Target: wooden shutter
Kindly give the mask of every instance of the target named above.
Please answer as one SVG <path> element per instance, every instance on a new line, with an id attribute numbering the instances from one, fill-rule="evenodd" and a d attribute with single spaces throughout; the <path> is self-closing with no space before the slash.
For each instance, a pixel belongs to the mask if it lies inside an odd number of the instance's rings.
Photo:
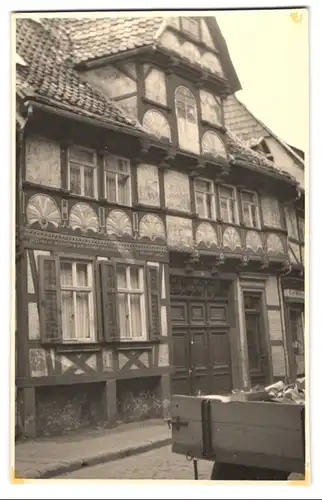
<path id="1" fill-rule="evenodd" d="M 160 297 L 161 291 L 160 276 L 160 272 L 158 267 L 154 266 L 147 266 L 146 270 L 147 276 L 147 285 L 148 307 L 148 313 L 149 327 L 150 339 L 153 340 L 159 339 L 161 335 L 160 309 Z"/>
<path id="2" fill-rule="evenodd" d="M 50 343 L 56 343 L 61 341 L 62 337 L 61 299 L 60 280 L 60 265 L 58 256 L 38 256 L 39 274 L 39 303 L 40 319 L 41 337 L 43 342 Z"/>
<path id="3" fill-rule="evenodd" d="M 103 329 L 105 341 L 114 341 L 119 339 L 119 324 L 118 317 L 117 294 L 117 287 L 116 266 L 114 262 L 106 261 L 102 261 L 100 264 L 101 284 L 103 316 Z"/>

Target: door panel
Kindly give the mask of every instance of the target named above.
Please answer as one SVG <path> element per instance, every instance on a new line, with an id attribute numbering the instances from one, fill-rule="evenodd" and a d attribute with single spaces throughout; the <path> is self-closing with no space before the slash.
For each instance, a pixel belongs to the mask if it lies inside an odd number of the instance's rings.
<path id="1" fill-rule="evenodd" d="M 191 358 L 192 380 L 192 389 L 194 395 L 199 391 L 206 393 L 209 391 L 209 360 L 208 353 L 207 330 L 197 330 L 192 327 L 190 331 L 191 337 Z"/>
<path id="2" fill-rule="evenodd" d="M 188 395 L 191 393 L 190 344 L 189 334 L 188 311 L 188 306 L 186 302 L 180 301 L 171 304 L 172 337 L 173 353 L 173 363 L 175 368 L 175 372 L 172 377 L 172 394 L 184 394 Z"/>
<path id="3" fill-rule="evenodd" d="M 212 393 L 229 393 L 232 389 L 231 359 L 230 350 L 230 346 L 228 330 L 216 330 L 212 329 L 210 332 L 210 344 L 209 349 L 210 361 L 211 377 L 210 382 Z"/>

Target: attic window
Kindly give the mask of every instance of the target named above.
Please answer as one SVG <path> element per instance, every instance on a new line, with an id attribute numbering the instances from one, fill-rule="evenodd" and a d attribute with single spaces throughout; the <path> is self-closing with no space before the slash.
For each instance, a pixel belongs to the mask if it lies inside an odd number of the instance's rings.
<path id="1" fill-rule="evenodd" d="M 200 36 L 199 31 L 199 22 L 196 20 L 192 18 L 188 17 L 184 17 L 182 18 L 181 19 L 181 27 L 182 31 L 187 33 L 191 36 L 199 40 Z"/>

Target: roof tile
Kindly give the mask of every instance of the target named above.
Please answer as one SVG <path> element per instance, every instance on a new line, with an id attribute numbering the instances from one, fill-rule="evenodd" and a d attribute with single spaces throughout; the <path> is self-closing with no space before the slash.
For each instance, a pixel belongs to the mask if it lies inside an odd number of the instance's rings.
<path id="1" fill-rule="evenodd" d="M 16 44 L 18 53 L 28 65 L 22 66 L 17 65 L 17 74 L 16 81 L 17 91 L 21 93 L 23 97 L 35 98 L 75 112 L 75 113 L 92 117 L 111 123 L 133 129 L 144 130 L 137 122 L 128 116 L 120 107 L 80 78 L 78 74 L 72 67 L 69 58 L 69 52 L 65 50 L 69 43 L 62 31 L 58 30 L 56 25 L 44 22 L 40 23 L 29 19 L 17 19 L 16 26 Z"/>

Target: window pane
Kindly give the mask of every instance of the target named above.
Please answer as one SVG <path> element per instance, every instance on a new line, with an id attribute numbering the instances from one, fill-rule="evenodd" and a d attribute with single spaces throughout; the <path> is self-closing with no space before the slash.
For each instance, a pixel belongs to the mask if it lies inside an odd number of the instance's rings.
<path id="1" fill-rule="evenodd" d="M 143 334 L 142 329 L 142 325 L 141 302 L 141 296 L 138 294 L 134 295 L 134 294 L 130 296 L 131 304 L 131 310 L 132 332 L 132 336 L 135 337 L 141 337 Z"/>
<path id="2" fill-rule="evenodd" d="M 81 287 L 88 286 L 88 281 L 87 264 L 83 263 L 77 263 L 76 267 L 77 277 L 77 286 Z"/>
<path id="3" fill-rule="evenodd" d="M 252 217 L 253 227 L 258 227 L 257 209 L 256 205 L 251 205 L 251 211 Z"/>
<path id="4" fill-rule="evenodd" d="M 226 187 L 221 186 L 220 189 L 220 196 L 224 198 L 233 198 L 234 196 L 234 190 L 232 188 Z"/>
<path id="5" fill-rule="evenodd" d="M 197 212 L 201 217 L 205 217 L 204 204 L 204 196 L 202 193 L 198 192 L 196 194 L 196 208 Z"/>
<path id="6" fill-rule="evenodd" d="M 207 210 L 206 217 L 211 218 L 213 214 L 212 213 L 212 195 L 208 194 L 204 196 L 206 196 L 206 208 Z"/>
<path id="7" fill-rule="evenodd" d="M 77 333 L 79 339 L 86 339 L 90 338 L 90 333 L 89 310 L 89 296 L 88 292 L 76 292 L 76 303 L 77 325 Z"/>
<path id="8" fill-rule="evenodd" d="M 220 200 L 221 212 L 221 216 L 224 222 L 231 222 L 230 219 L 229 213 L 227 200 L 223 199 Z"/>
<path id="9" fill-rule="evenodd" d="M 85 196 L 94 197 L 94 172 L 93 168 L 88 167 L 84 167 L 84 194 Z"/>
<path id="10" fill-rule="evenodd" d="M 118 289 L 125 289 L 127 288 L 126 271 L 126 267 L 124 266 L 118 266 L 117 269 L 117 285 Z"/>
<path id="11" fill-rule="evenodd" d="M 243 192 L 242 195 L 242 199 L 246 202 L 250 203 L 254 203 L 255 202 L 253 193 Z"/>
<path id="12" fill-rule="evenodd" d="M 80 166 L 74 163 L 70 164 L 70 191 L 76 194 L 81 194 L 81 175 Z"/>
<path id="13" fill-rule="evenodd" d="M 121 292 L 118 296 L 119 319 L 120 333 L 122 337 L 126 337 L 127 338 L 131 336 L 130 330 L 129 319 L 128 307 L 127 298 L 127 294 L 122 294 Z"/>
<path id="14" fill-rule="evenodd" d="M 253 227 L 253 222 L 250 216 L 250 208 L 248 204 L 244 203 L 243 206 L 243 214 L 244 222 L 246 226 Z"/>
<path id="15" fill-rule="evenodd" d="M 237 221 L 236 222 L 235 207 L 235 201 L 232 199 L 230 199 L 229 202 L 230 220 L 230 222 L 235 224 Z"/>
<path id="16" fill-rule="evenodd" d="M 130 268 L 131 284 L 131 288 L 132 290 L 136 290 L 140 289 L 139 276 L 139 268 L 137 267 L 132 267 Z"/>
<path id="17" fill-rule="evenodd" d="M 106 198 L 110 201 L 115 202 L 117 201 L 116 194 L 116 174 L 111 172 L 106 172 L 106 177 L 105 175 L 106 183 Z"/>
<path id="18" fill-rule="evenodd" d="M 66 339 L 76 339 L 75 332 L 75 320 L 74 315 L 73 296 L 73 292 L 69 291 L 61 291 L 62 311 L 62 323 L 63 337 Z"/>
<path id="19" fill-rule="evenodd" d="M 196 190 L 203 192 L 209 192 L 210 190 L 210 186 L 208 182 L 201 179 L 197 179 L 195 182 Z"/>
<path id="20" fill-rule="evenodd" d="M 119 174 L 118 179 L 118 202 L 125 205 L 129 204 L 129 198 L 130 176 L 126 175 Z"/>
<path id="21" fill-rule="evenodd" d="M 72 286 L 73 285 L 72 274 L 72 263 L 70 262 L 61 262 L 61 286 L 64 287 Z"/>

